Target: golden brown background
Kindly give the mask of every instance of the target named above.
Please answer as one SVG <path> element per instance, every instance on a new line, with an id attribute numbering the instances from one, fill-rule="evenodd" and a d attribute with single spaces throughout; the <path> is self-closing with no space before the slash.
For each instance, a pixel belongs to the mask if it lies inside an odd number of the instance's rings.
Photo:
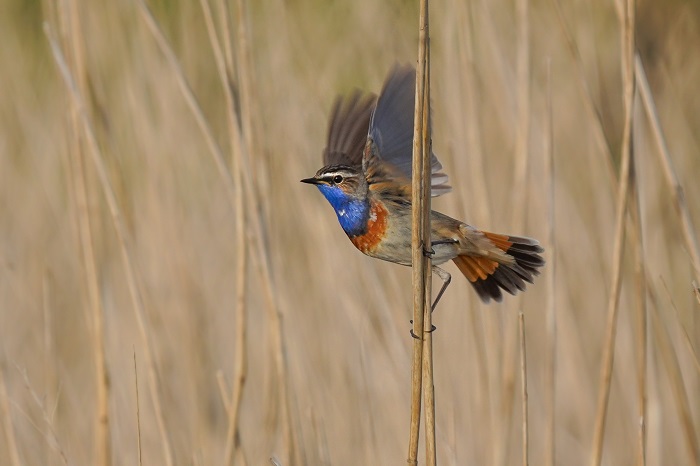
<path id="1" fill-rule="evenodd" d="M 236 109 L 243 118 L 244 150 L 231 149 L 225 99 L 200 2 L 154 0 L 150 4 L 227 164 L 245 163 L 250 190 L 239 190 L 241 180 L 225 181 L 178 83 L 178 74 L 159 47 L 137 1 L 1 1 L 0 6 L 0 463 L 29 465 L 96 464 L 133 465 L 139 462 L 138 416 L 143 464 L 166 465 L 163 435 L 167 436 L 175 465 L 223 465 L 228 421 L 217 374 L 222 373 L 229 399 L 236 356 L 245 356 L 248 373 L 241 401 L 239 464 L 262 465 L 275 455 L 283 465 L 405 465 L 410 401 L 410 269 L 365 258 L 347 241 L 330 207 L 317 191 L 297 182 L 318 170 L 333 96 L 356 87 L 377 91 L 393 62 L 415 62 L 417 55 L 417 1 L 250 1 L 246 18 L 249 61 L 240 55 L 241 23 L 235 2 L 230 6 Z M 616 188 L 623 124 L 620 29 L 614 1 L 532 1 L 527 11 L 529 50 L 519 38 L 522 17 L 513 1 L 446 1 L 431 4 L 433 142 L 455 189 L 433 202 L 434 208 L 487 230 L 533 236 L 545 242 L 548 264 L 539 280 L 521 298 L 508 297 L 502 305 L 483 306 L 454 266 L 452 284 L 434 316 L 438 464 L 503 465 L 520 463 L 521 441 L 518 310 L 524 310 L 528 361 L 530 464 L 553 464 L 548 439 L 555 435 L 555 465 L 586 465 L 590 456 L 612 270 Z M 645 263 L 655 301 L 648 300 L 648 372 L 647 465 L 694 464 L 700 439 L 700 305 L 691 292 L 693 271 L 648 119 L 638 97 L 634 117 L 634 139 L 641 202 Z M 700 225 L 700 12 L 698 1 L 639 1 L 636 20 L 637 44 L 667 143 L 695 225 Z M 637 465 L 637 362 L 639 357 L 633 251 L 627 242 L 603 461 L 607 465 Z M 68 58 L 71 42 L 85 55 L 82 67 L 72 67 L 99 152 L 88 142 L 43 30 L 43 21 Z M 107 401 L 109 449 L 96 443 L 98 393 L 95 361 L 101 341 L 110 382 Z M 237 349 L 236 301 L 245 291 L 246 354 Z M 126 244 L 121 244 L 104 191 L 110 185 Z M 81 235 L 87 217 L 95 258 L 86 260 Z M 548 318 L 548 281 L 554 272 L 554 334 Z M 529 79 L 518 80 L 518 57 L 529 51 Z M 83 160 L 87 206 L 80 204 L 78 160 Z M 145 330 L 138 329 L 133 294 L 142 298 Z M 223 37 L 221 5 L 211 1 L 218 37 Z M 246 203 L 244 237 L 237 228 L 240 198 Z M 104 338 L 95 338 L 95 315 L 103 315 Z M 240 281 L 241 245 L 246 249 L 246 282 Z M 125 255 L 129 257 L 137 291 L 130 290 Z M 529 105 L 520 116 L 523 82 L 529 91 Z M 159 428 L 152 394 L 159 400 L 164 425 Z M 100 180 L 92 155 L 103 161 L 106 178 Z M 547 380 L 554 350 L 554 395 Z M 517 178 L 518 160 L 525 160 L 526 178 Z M 550 134 L 554 176 L 547 174 Z M 139 408 L 137 413 L 134 356 L 138 367 Z M 99 290 L 99 303 L 89 297 L 90 282 Z M 571 35 L 579 53 L 572 52 L 564 30 Z M 553 399 L 554 431 L 547 421 Z M 553 217 L 554 247 L 548 241 Z"/>

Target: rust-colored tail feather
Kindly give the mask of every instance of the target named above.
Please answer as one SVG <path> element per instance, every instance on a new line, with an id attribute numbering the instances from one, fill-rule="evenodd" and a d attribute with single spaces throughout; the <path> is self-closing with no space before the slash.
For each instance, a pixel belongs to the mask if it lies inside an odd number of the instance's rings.
<path id="1" fill-rule="evenodd" d="M 532 283 L 534 276 L 539 275 L 539 268 L 543 266 L 545 262 L 540 255 L 544 250 L 535 239 L 484 232 L 482 233 L 496 246 L 514 259 L 512 263 L 499 262 L 488 257 L 468 255 L 461 255 L 453 259 L 459 269 L 474 287 L 484 303 L 488 303 L 492 299 L 498 302 L 502 301 L 502 289 L 513 295 L 520 291 L 525 290 L 525 282 Z"/>

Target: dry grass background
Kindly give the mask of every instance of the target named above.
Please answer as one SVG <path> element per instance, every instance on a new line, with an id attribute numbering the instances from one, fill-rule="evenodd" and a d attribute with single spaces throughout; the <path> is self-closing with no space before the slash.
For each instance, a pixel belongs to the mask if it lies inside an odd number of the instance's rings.
<path id="1" fill-rule="evenodd" d="M 539 281 L 521 298 L 485 307 L 454 268 L 454 280 L 433 319 L 439 464 L 516 464 L 521 456 L 518 309 L 525 311 L 531 464 L 551 464 L 548 368 L 555 348 L 554 465 L 584 465 L 590 457 L 611 274 L 616 190 L 610 167 L 618 167 L 623 121 L 619 22 L 613 1 L 562 1 L 562 17 L 580 52 L 580 60 L 571 55 L 553 0 L 529 4 L 530 69 L 525 198 L 514 199 L 513 184 L 518 125 L 517 16 L 513 1 L 433 2 L 431 12 L 434 147 L 452 178 L 454 193 L 433 201 L 434 208 L 492 231 L 524 234 L 546 240 L 550 223 L 547 95 L 551 93 L 555 248 Z M 409 434 L 411 270 L 365 258 L 347 241 L 324 198 L 297 180 L 315 173 L 325 141 L 326 119 L 333 96 L 354 86 L 377 91 L 392 63 L 415 61 L 417 46 L 417 2 L 271 1 L 251 2 L 248 19 L 251 66 L 241 70 L 253 77 L 251 124 L 254 144 L 247 173 L 260 204 L 246 194 L 246 255 L 247 376 L 240 407 L 238 463 L 265 464 L 273 454 L 284 464 L 403 464 Z M 140 444 L 144 464 L 167 464 L 151 396 L 145 342 L 136 320 L 120 245 L 88 145 L 83 145 L 95 273 L 86 272 L 72 172 L 75 149 L 70 97 L 53 60 L 42 21 L 64 42 L 58 17 L 73 3 L 6 0 L 0 3 L 0 395 L 0 464 L 106 464 L 95 455 L 96 399 L 94 312 L 87 289 L 91 279 L 97 284 L 103 317 L 112 464 L 138 464 Z M 87 110 L 119 209 L 143 302 L 165 427 L 176 465 L 223 464 L 228 420 L 217 377 L 220 370 L 229 387 L 234 378 L 237 265 L 236 214 L 205 140 L 180 91 L 174 71 L 155 42 L 137 2 L 78 2 L 78 38 L 84 41 Z M 656 299 L 649 301 L 647 465 L 690 464 L 697 460 L 700 420 L 700 306 L 690 289 L 693 271 L 650 126 L 637 98 L 634 129 L 648 287 Z M 697 2 L 640 0 L 637 12 L 637 41 L 662 126 L 695 226 L 700 225 L 700 52 L 700 7 Z M 150 4 L 181 65 L 218 144 L 231 154 L 225 101 L 200 2 L 157 1 Z M 632 247 L 627 243 L 603 461 L 607 465 L 637 464 L 637 342 Z M 581 89 L 587 82 L 614 160 L 596 140 L 596 120 Z M 554 269 L 556 338 L 547 329 L 547 280 Z M 276 348 L 274 308 L 282 318 L 283 366 Z M 140 442 L 137 427 L 134 353 L 138 367 Z M 266 251 L 270 280 L 261 271 L 260 249 Z M 218 2 L 212 3 L 219 26 Z"/>

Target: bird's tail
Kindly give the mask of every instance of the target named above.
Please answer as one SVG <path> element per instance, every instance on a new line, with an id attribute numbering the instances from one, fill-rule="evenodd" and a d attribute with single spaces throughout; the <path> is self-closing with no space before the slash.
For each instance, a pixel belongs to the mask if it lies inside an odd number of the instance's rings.
<path id="1" fill-rule="evenodd" d="M 513 295 L 525 289 L 525 282 L 533 283 L 533 277 L 540 274 L 538 269 L 546 263 L 540 255 L 544 250 L 535 239 L 497 234 L 487 232 L 480 232 L 499 250 L 507 254 L 494 254 L 480 255 L 466 254 L 457 256 L 453 260 L 459 269 L 474 287 L 484 303 L 488 303 L 491 298 L 498 302 L 502 301 L 502 289 Z"/>

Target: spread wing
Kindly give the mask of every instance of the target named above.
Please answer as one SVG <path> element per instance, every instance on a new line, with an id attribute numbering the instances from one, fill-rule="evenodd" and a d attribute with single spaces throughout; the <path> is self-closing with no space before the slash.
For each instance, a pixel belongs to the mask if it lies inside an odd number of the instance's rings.
<path id="1" fill-rule="evenodd" d="M 388 76 L 371 117 L 369 125 L 369 136 L 372 140 L 374 147 L 366 153 L 362 161 L 364 170 L 367 174 L 378 172 L 391 176 L 392 172 L 397 174 L 396 182 L 410 182 L 412 174 L 412 161 L 416 73 L 411 65 L 395 65 Z M 441 172 L 442 166 L 435 155 L 431 153 L 431 180 L 432 196 L 439 196 L 450 191 L 447 175 Z"/>
<path id="2" fill-rule="evenodd" d="M 366 143 L 371 116 L 375 106 L 376 98 L 375 94 L 365 94 L 358 90 L 356 90 L 347 97 L 337 97 L 332 108 L 329 122 L 327 147 L 324 149 L 323 156 L 324 165 L 344 165 L 354 167 L 361 165 L 363 150 Z"/>

